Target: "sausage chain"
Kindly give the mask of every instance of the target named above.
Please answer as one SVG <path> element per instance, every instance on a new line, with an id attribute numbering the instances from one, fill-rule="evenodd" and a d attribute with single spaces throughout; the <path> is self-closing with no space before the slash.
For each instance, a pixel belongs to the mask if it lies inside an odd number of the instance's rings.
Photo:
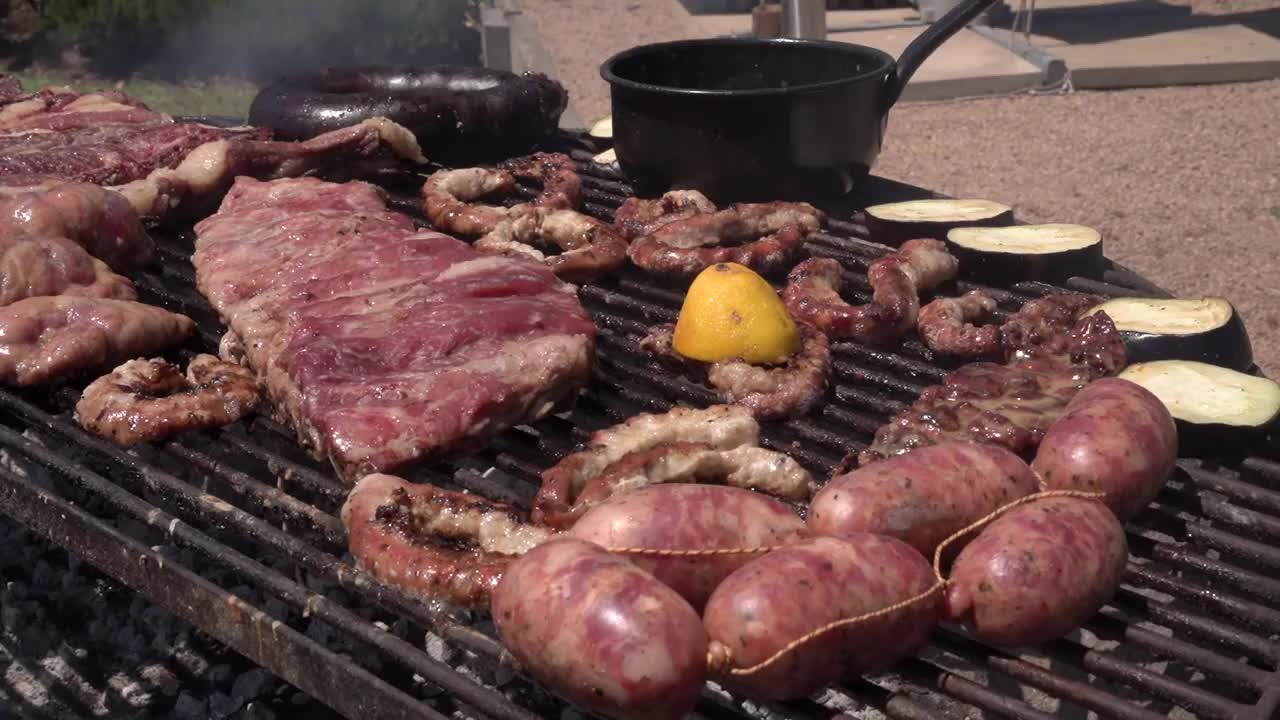
<path id="1" fill-rule="evenodd" d="M 945 589 L 948 582 L 942 571 L 942 561 L 946 548 L 956 541 L 977 530 L 1013 509 L 1031 502 L 1052 497 L 1071 497 L 1100 500 L 1105 497 L 1105 493 L 1065 490 L 1055 490 L 1036 493 L 1010 502 L 949 536 L 934 550 L 933 569 L 938 581 L 925 591 L 904 600 L 868 613 L 831 622 L 792 641 L 765 660 L 745 668 L 733 668 L 731 652 L 722 644 L 712 640 L 708 652 L 708 668 L 712 673 L 746 676 L 761 672 L 780 661 L 802 646 L 832 631 L 866 623 L 920 603 Z M 766 552 L 780 548 L 764 548 L 722 549 L 707 551 L 681 551 L 663 550 L 661 554 L 679 554 L 686 553 L 692 555 L 733 553 Z M 620 552 L 644 552 L 644 549 L 628 548 Z"/>

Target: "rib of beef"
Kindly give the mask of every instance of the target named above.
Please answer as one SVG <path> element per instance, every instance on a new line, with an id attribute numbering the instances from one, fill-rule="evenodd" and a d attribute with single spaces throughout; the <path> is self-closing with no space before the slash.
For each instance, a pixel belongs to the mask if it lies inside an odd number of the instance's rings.
<path id="1" fill-rule="evenodd" d="M 141 217 L 164 219 L 180 214 L 191 217 L 207 213 L 238 174 L 267 179 L 320 172 L 345 178 L 365 176 L 408 160 L 426 162 L 411 132 L 384 118 L 374 118 L 300 142 L 271 142 L 269 130 L 249 127 L 222 128 L 194 122 L 180 122 L 116 91 L 80 95 L 66 88 L 48 88 L 25 94 L 13 78 L 0 75 L 0 192 L 43 191 L 61 182 L 74 181 L 108 186 L 122 194 Z"/>
<path id="2" fill-rule="evenodd" d="M 416 230 L 408 217 L 388 211 L 380 191 L 365 183 L 334 184 L 306 177 L 265 182 L 239 177 L 217 213 L 196 225 L 197 285 L 240 338 L 246 360 L 262 379 L 280 419 L 293 425 L 303 443 L 333 463 L 341 476 L 352 482 L 366 473 L 390 470 L 438 452 L 475 445 L 504 428 L 543 416 L 587 382 L 596 329 L 571 289 L 540 263 L 514 257 L 481 255 L 464 243 L 440 233 Z"/>
<path id="3" fill-rule="evenodd" d="M 81 95 L 67 88 L 47 88 L 24 94 L 15 82 L 0 86 L 0 185 L 26 187 L 43 184 L 52 179 L 80 181 L 103 185 L 119 185 L 144 178 L 159 168 L 174 168 L 194 149 L 209 142 L 232 137 L 268 138 L 269 130 L 245 127 L 222 128 L 191 122 L 176 122 L 173 117 L 150 110 L 144 104 L 119 92 L 98 92 Z"/>

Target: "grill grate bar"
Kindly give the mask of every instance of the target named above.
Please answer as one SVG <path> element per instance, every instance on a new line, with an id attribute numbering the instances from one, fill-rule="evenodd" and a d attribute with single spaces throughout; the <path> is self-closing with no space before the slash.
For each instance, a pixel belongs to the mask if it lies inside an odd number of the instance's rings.
<path id="1" fill-rule="evenodd" d="M 1154 650 L 1158 655 L 1190 664 L 1253 689 L 1265 688 L 1270 679 L 1268 673 L 1238 661 L 1213 652 L 1206 652 L 1198 646 L 1170 637 L 1155 633 L 1140 627 L 1128 626 L 1123 629 L 1125 638 Z"/>
<path id="2" fill-rule="evenodd" d="M 1209 549 L 1230 554 L 1254 564 L 1263 566 L 1271 571 L 1280 570 L 1280 552 L 1276 547 L 1237 536 L 1209 525 L 1187 524 L 1186 534 L 1193 540 Z"/>
<path id="3" fill-rule="evenodd" d="M 1222 583 L 1226 586 L 1259 598 L 1272 607 L 1280 605 L 1280 581 L 1264 575 L 1235 567 L 1209 557 L 1205 554 L 1182 547 L 1159 543 L 1154 550 L 1155 557 L 1168 563 L 1181 566 Z"/>
<path id="4" fill-rule="evenodd" d="M 1048 692 L 1072 697 L 1074 701 L 1089 709 L 1120 720 L 1155 720 L 1165 717 L 1120 699 L 1108 692 L 1097 689 L 1085 683 L 1069 679 L 1062 675 L 1013 658 L 992 656 L 989 660 L 990 665 L 1013 678 Z"/>
<path id="5" fill-rule="evenodd" d="M 307 524 L 312 530 L 320 533 L 326 541 L 336 546 L 346 545 L 346 532 L 338 519 L 279 490 L 259 482 L 247 474 L 224 466 L 218 461 L 202 453 L 174 442 L 164 444 L 165 450 L 191 463 L 193 467 L 217 476 L 229 484 L 236 495 L 259 504 L 262 508 Z"/>
<path id="6" fill-rule="evenodd" d="M 1173 596 L 1187 599 L 1205 608 L 1228 615 L 1269 633 L 1280 633 L 1280 612 L 1218 591 L 1210 587 L 1196 586 L 1181 582 L 1172 574 L 1161 572 L 1150 566 L 1136 564 L 1131 562 L 1128 568 L 1128 575 L 1131 581 L 1136 580 L 1151 588 Z"/>
<path id="7" fill-rule="evenodd" d="M 1236 717 L 1243 708 L 1237 703 L 1217 697 L 1205 691 L 1136 665 L 1126 662 L 1106 653 L 1088 652 L 1085 656 L 1085 667 L 1091 671 L 1148 691 L 1155 695 L 1195 709 L 1206 717 L 1227 719 Z"/>

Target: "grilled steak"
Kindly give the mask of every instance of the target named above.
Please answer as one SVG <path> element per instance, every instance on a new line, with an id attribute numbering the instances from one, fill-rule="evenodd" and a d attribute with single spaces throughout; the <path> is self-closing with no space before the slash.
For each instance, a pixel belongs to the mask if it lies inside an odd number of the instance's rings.
<path id="1" fill-rule="evenodd" d="M 155 353 L 184 340 L 195 331 L 194 323 L 188 318 L 162 309 L 131 301 L 67 296 L 27 298 L 0 309 L 0 384 L 28 385 L 63 376 L 109 366 L 139 355 Z"/>
<path id="2" fill-rule="evenodd" d="M 47 88 L 24 94 L 15 82 L 0 87 L 0 186 L 28 187 L 47 183 L 51 179 L 80 181 L 103 185 L 119 185 L 144 178 L 159 168 L 174 168 L 194 149 L 206 143 L 232 137 L 268 138 L 268 130 L 252 128 L 221 128 L 195 123 L 177 122 L 170 116 L 150 110 L 144 104 L 119 92 L 76 93 L 67 88 Z"/>
<path id="3" fill-rule="evenodd" d="M 195 259 L 198 286 L 241 340 L 246 360 L 258 373 L 281 419 L 294 425 L 303 443 L 333 462 L 340 475 L 352 482 L 367 473 L 393 469 L 438 452 L 477 444 L 502 429 L 543 416 L 588 380 L 596 328 L 572 291 L 541 264 L 522 258 L 481 255 L 464 243 L 440 233 L 416 230 L 409 218 L 387 210 L 380 191 L 364 183 L 333 184 L 306 177 L 265 182 L 238 177 L 217 214 L 198 223 Z"/>
<path id="4" fill-rule="evenodd" d="M 63 130 L 112 124 L 145 124 L 169 120 L 168 116 L 152 111 L 142 103 L 119 92 L 109 91 L 80 94 L 66 87 L 50 87 L 32 92 L 24 92 L 16 79 L 6 75 L 0 85 L 0 129 L 8 131 L 17 130 Z"/>
<path id="5" fill-rule="evenodd" d="M 24 190 L 41 192 L 68 180 L 112 187 L 124 195 L 140 216 L 161 219 L 180 213 L 188 217 L 208 213 L 238 174 L 266 179 L 320 172 L 356 177 L 399 164 L 401 160 L 425 161 L 411 132 L 385 118 L 374 118 L 297 143 L 270 141 L 270 130 L 247 127 L 225 128 L 190 122 L 178 122 L 116 91 L 81 95 L 65 88 L 48 88 L 25 94 L 13 79 L 0 75 L 0 193 L 9 194 Z"/>
<path id="6" fill-rule="evenodd" d="M 193 150 L 203 144 L 233 136 L 267 137 L 268 131 L 242 129 L 228 130 L 200 124 L 167 122 L 152 124 L 108 124 L 52 131 L 13 130 L 0 132 L 0 183 L 10 186 L 28 186 L 48 177 L 107 185 L 118 185 L 144 178 L 156 169 L 174 167 Z"/>

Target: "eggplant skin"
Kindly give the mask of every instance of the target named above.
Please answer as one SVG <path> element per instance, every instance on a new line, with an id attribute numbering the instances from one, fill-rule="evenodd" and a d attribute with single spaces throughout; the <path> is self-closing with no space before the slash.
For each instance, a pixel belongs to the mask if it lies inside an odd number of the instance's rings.
<path id="1" fill-rule="evenodd" d="M 279 140 L 302 140 L 380 115 L 411 129 L 429 159 L 447 163 L 478 163 L 523 154 L 556 132 L 569 95 L 561 83 L 538 73 L 517 74 L 486 68 L 439 65 L 422 67 L 394 66 L 335 67 L 286 77 L 262 89 L 251 104 L 248 121 L 252 125 L 270 128 Z"/>
<path id="2" fill-rule="evenodd" d="M 999 252 L 967 247 L 947 239 L 947 250 L 958 259 L 963 275 L 977 279 L 1009 283 L 1021 281 L 1062 281 L 1072 277 L 1098 277 L 1107 266 L 1101 241 L 1086 247 L 1051 253 L 1033 253 Z"/>
<path id="3" fill-rule="evenodd" d="M 1225 324 L 1204 332 L 1186 335 L 1163 334 L 1121 330 L 1120 334 L 1125 345 L 1130 364 L 1134 364 L 1160 360 L 1185 360 L 1196 361 L 1244 372 L 1249 371 L 1254 365 L 1251 342 L 1242 318 L 1233 308 L 1232 316 Z"/>

